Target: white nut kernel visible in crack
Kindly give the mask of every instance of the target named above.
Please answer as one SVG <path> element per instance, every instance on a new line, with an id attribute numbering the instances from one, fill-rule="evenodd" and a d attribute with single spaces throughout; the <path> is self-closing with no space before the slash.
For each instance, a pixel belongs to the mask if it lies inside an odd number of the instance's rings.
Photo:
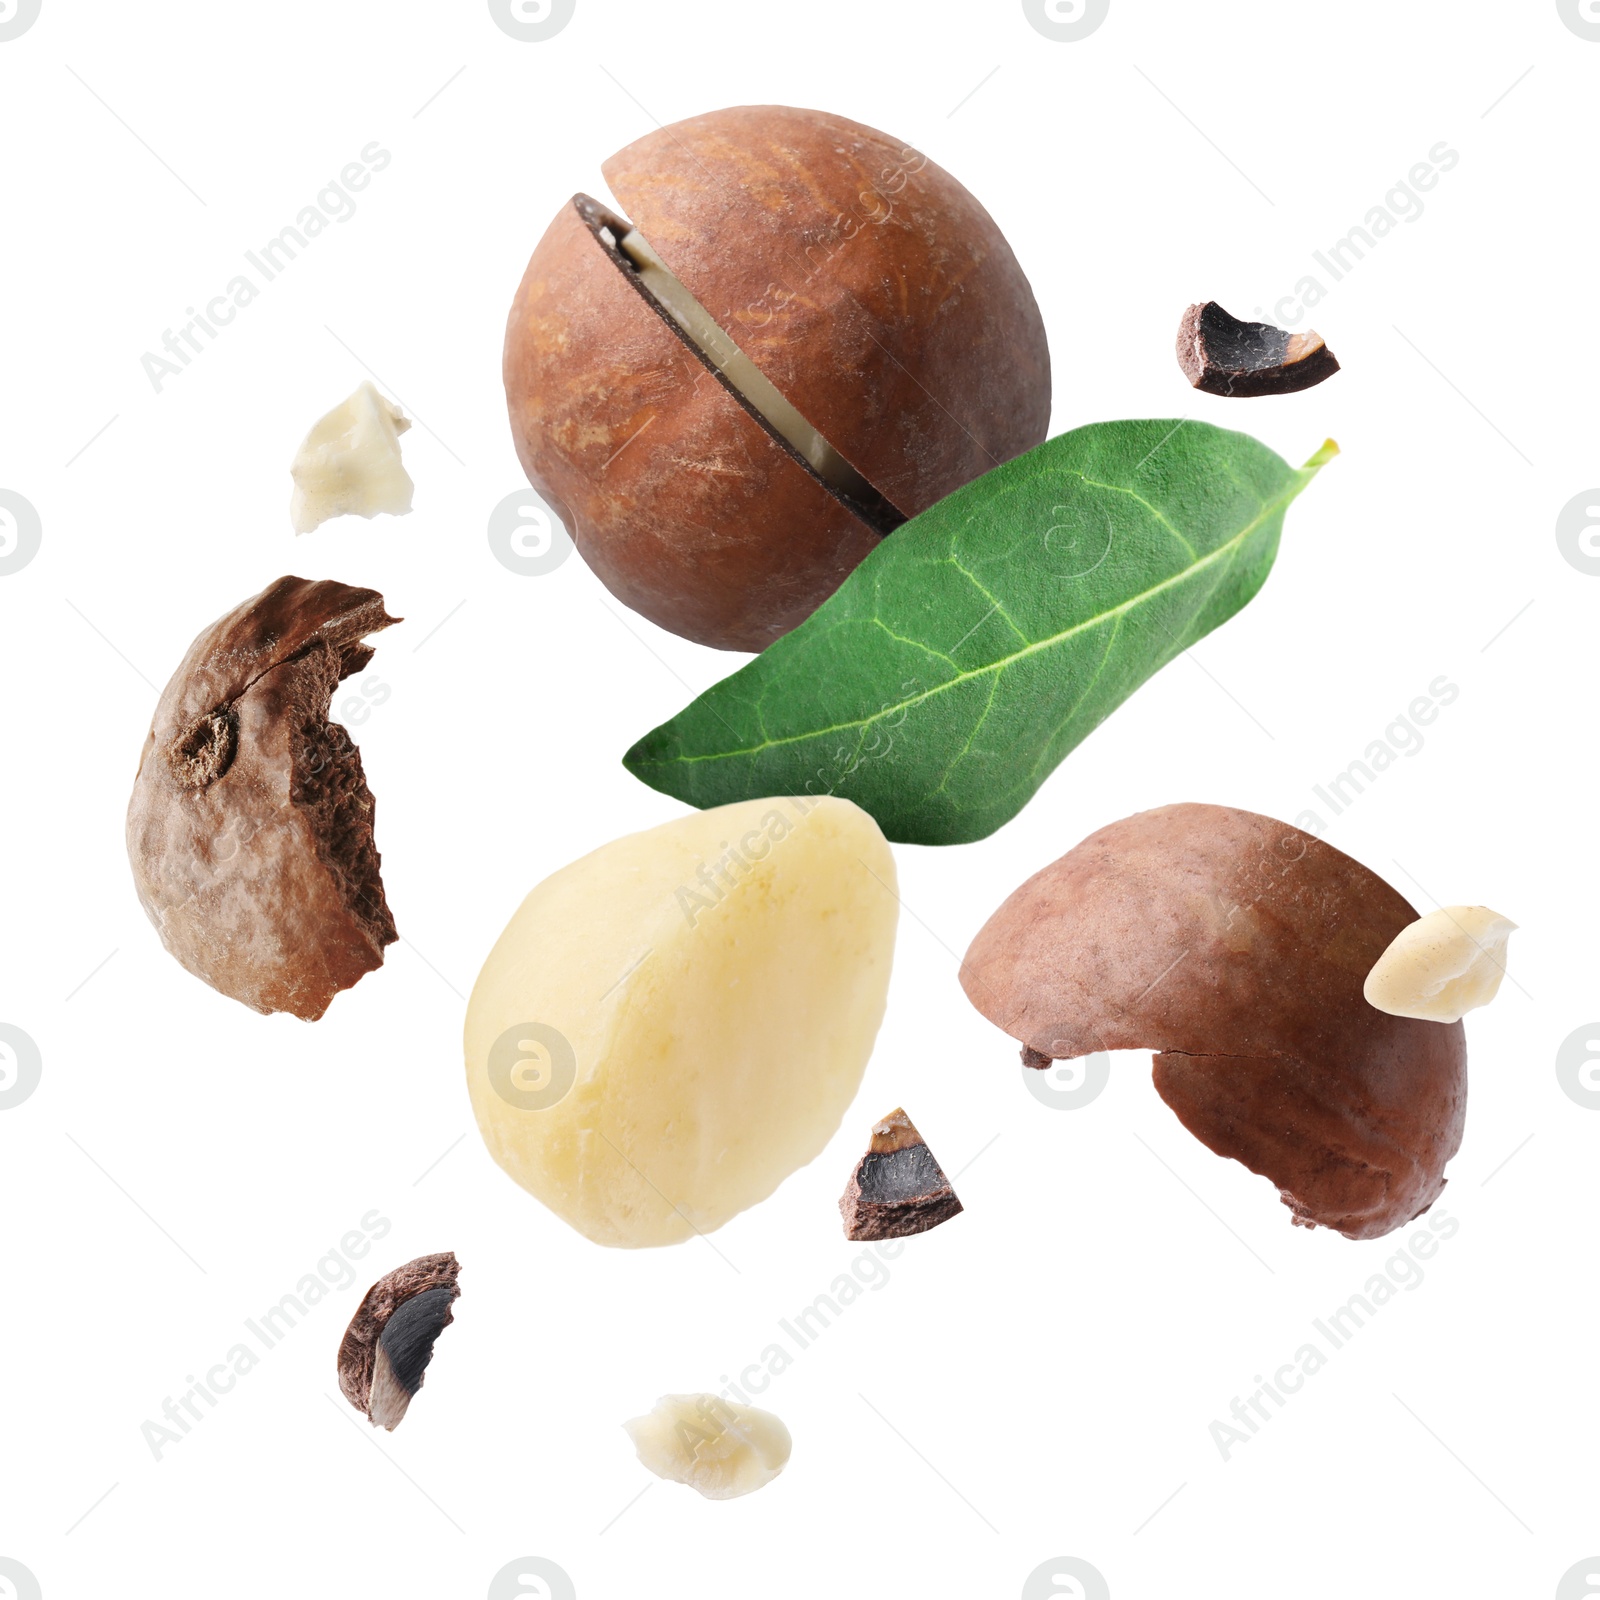
<path id="1" fill-rule="evenodd" d="M 781 1472 L 790 1458 L 792 1440 L 784 1423 L 773 1414 L 707 1394 L 661 1396 L 651 1412 L 622 1424 L 632 1439 L 640 1462 L 659 1477 L 690 1486 L 707 1499 L 732 1499 L 765 1486 Z"/>
<path id="2" fill-rule="evenodd" d="M 1495 997 L 1505 972 L 1505 955 L 1509 936 L 1517 925 L 1484 906 L 1452 906 L 1439 909 L 1408 925 L 1397 935 L 1368 974 L 1362 991 L 1370 1005 L 1391 1015 L 1448 1023 L 1456 1022 L 1467 1012 L 1486 1005 Z"/>
<path id="3" fill-rule="evenodd" d="M 380 513 L 403 515 L 411 512 L 414 486 L 402 463 L 398 436 L 412 426 L 397 406 L 382 397 L 369 380 L 318 421 L 302 443 L 290 468 L 295 486 L 291 503 L 291 521 L 296 534 L 309 533 L 324 521 L 347 513 L 369 518 Z"/>

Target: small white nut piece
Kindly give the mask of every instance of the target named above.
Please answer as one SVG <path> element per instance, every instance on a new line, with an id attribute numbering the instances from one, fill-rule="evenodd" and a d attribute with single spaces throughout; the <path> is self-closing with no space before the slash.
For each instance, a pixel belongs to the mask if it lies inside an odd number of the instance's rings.
<path id="1" fill-rule="evenodd" d="M 661 1396 L 652 1411 L 623 1424 L 634 1444 L 640 1462 L 659 1477 L 689 1486 L 708 1499 L 732 1499 L 752 1492 L 770 1482 L 785 1468 L 791 1453 L 792 1439 L 784 1423 L 771 1413 L 706 1394 Z"/>
<path id="2" fill-rule="evenodd" d="M 291 521 L 296 534 L 309 533 L 325 520 L 348 513 L 370 518 L 379 513 L 402 515 L 411 512 L 414 486 L 402 463 L 398 436 L 412 426 L 397 407 L 380 395 L 371 382 L 363 382 L 351 395 L 317 422 L 301 445 L 290 469 L 295 485 L 291 503 Z"/>
<path id="3" fill-rule="evenodd" d="M 1448 1023 L 1456 1022 L 1467 1012 L 1486 1005 L 1495 997 L 1505 971 L 1507 941 L 1517 925 L 1484 906 L 1452 906 L 1437 910 L 1408 925 L 1397 935 L 1366 977 L 1363 991 L 1367 1001 L 1378 1010 L 1398 1016 Z"/>

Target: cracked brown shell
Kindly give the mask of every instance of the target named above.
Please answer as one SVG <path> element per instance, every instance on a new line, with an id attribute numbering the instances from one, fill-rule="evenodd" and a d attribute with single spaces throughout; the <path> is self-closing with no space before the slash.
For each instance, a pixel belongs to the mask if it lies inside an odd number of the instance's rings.
<path id="1" fill-rule="evenodd" d="M 902 519 L 920 512 L 977 475 L 1044 439 L 1050 408 L 1049 355 L 1038 307 L 1014 254 L 987 212 L 961 184 L 918 152 L 872 128 L 819 111 L 766 106 L 719 110 L 657 130 L 613 155 L 602 168 L 621 209 L 728 335 Z M 718 648 L 758 650 L 803 620 L 874 546 L 886 527 L 833 491 L 739 399 L 638 285 L 598 231 L 628 224 L 580 195 L 554 221 L 532 256 L 509 317 L 503 372 L 514 439 L 528 478 L 561 515 L 585 559 L 617 597 L 663 627 Z"/>
<path id="2" fill-rule="evenodd" d="M 327 721 L 332 695 L 340 680 L 363 669 L 374 652 L 362 639 L 394 622 L 376 591 L 289 576 L 281 578 L 200 633 L 162 694 L 143 750 L 127 816 L 126 840 L 139 899 L 170 953 L 191 972 L 222 992 L 263 1013 L 285 1010 L 310 1021 L 322 1015 L 333 996 L 382 964 L 384 947 L 398 937 L 382 888 L 373 829 L 374 801 L 366 785 L 359 754 L 343 727 Z"/>
<path id="3" fill-rule="evenodd" d="M 1380 1237 L 1425 1212 L 1445 1186 L 1444 1169 L 1461 1144 L 1468 1086 L 1463 1028 L 1386 1015 L 1364 1001 L 1361 985 L 1376 959 L 1417 913 L 1396 890 L 1352 858 L 1287 823 L 1225 807 L 1183 803 L 1135 815 L 1102 829 L 1020 887 L 983 926 L 962 963 L 961 982 L 973 1005 L 1022 1044 L 1030 1067 L 1114 1049 L 1152 1048 L 1154 1087 L 1188 1129 L 1212 1150 L 1273 1181 L 1298 1224 L 1327 1226 L 1355 1239 Z"/>
<path id="4" fill-rule="evenodd" d="M 441 1311 L 429 1318 L 428 1350 L 440 1330 L 454 1319 L 449 1307 L 459 1296 L 460 1263 L 452 1251 L 418 1257 L 385 1275 L 367 1290 L 341 1341 L 337 1358 L 339 1388 L 353 1407 L 370 1417 L 374 1416 L 373 1399 L 374 1378 L 380 1359 L 380 1344 L 386 1328 L 402 1307 L 426 1295 L 442 1301 Z M 409 1389 L 412 1394 L 423 1382 L 419 1368 Z M 394 1423 L 374 1417 L 375 1422 L 393 1429 Z"/>

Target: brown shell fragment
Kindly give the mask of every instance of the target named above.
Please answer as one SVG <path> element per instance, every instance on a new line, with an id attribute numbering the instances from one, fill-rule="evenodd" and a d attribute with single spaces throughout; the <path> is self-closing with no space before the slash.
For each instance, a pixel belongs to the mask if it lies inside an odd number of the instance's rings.
<path id="1" fill-rule="evenodd" d="M 126 840 L 139 899 L 170 953 L 191 972 L 222 992 L 263 1013 L 285 1010 L 310 1021 L 321 1016 L 334 995 L 383 963 L 382 950 L 398 936 L 383 893 L 373 829 L 374 806 L 358 752 L 343 727 L 327 721 L 333 692 L 342 679 L 363 669 L 374 654 L 363 638 L 393 623 L 376 591 L 284 576 L 200 633 L 160 698 L 141 758 L 127 816 Z"/>
<path id="2" fill-rule="evenodd" d="M 1117 1049 L 1152 1048 L 1154 1086 L 1188 1129 L 1207 1146 L 1273 1181 L 1298 1224 L 1328 1226 L 1353 1239 L 1380 1237 L 1424 1212 L 1444 1189 L 1444 1168 L 1462 1142 L 1467 1084 L 1463 1028 L 1390 1016 L 1366 1003 L 1361 987 L 1376 958 L 1417 914 L 1398 892 L 1359 863 L 1290 824 L 1231 808 L 1185 803 L 1142 813 L 1103 828 L 1020 887 L 981 928 L 962 965 L 962 986 L 978 1010 L 1021 1042 L 1027 1066 Z"/>
<path id="3" fill-rule="evenodd" d="M 438 1335 L 453 1319 L 452 1305 L 459 1296 L 459 1262 L 452 1252 L 419 1257 L 383 1277 L 368 1290 L 343 1336 L 336 1361 L 340 1389 L 350 1403 L 377 1425 L 393 1432 L 421 1384 Z"/>
<path id="4" fill-rule="evenodd" d="M 874 1126 L 869 1150 L 859 1161 L 839 1205 L 847 1239 L 869 1241 L 908 1236 L 932 1229 L 961 1212 L 963 1208 L 946 1176 L 903 1109 L 897 1109 Z"/>
<path id="5" fill-rule="evenodd" d="M 1325 381 L 1340 370 L 1340 365 L 1319 334 L 1312 331 L 1292 334 L 1269 324 L 1240 321 L 1214 301 L 1190 306 L 1181 322 L 1176 344 L 1178 363 L 1194 388 L 1223 397 L 1257 397 L 1302 391 Z"/>

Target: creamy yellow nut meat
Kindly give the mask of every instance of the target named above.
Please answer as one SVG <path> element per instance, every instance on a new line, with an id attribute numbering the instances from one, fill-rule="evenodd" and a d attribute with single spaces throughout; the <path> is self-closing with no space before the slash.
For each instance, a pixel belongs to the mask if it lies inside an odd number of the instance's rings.
<path id="1" fill-rule="evenodd" d="M 291 523 L 297 535 L 309 532 L 326 520 L 348 513 L 370 518 L 381 513 L 404 515 L 411 511 L 414 486 L 402 463 L 399 436 L 412 426 L 397 406 L 383 397 L 370 382 L 363 382 L 353 393 L 316 423 L 301 445 L 290 469 L 295 484 L 291 502 Z"/>
<path id="2" fill-rule="evenodd" d="M 1364 983 L 1364 998 L 1378 1010 L 1394 1015 L 1448 1023 L 1458 1021 L 1466 1012 L 1486 1005 L 1494 999 L 1504 975 L 1507 943 L 1517 925 L 1484 906 L 1453 906 L 1439 909 L 1404 927 L 1375 963 Z"/>
<path id="3" fill-rule="evenodd" d="M 763 1487 L 781 1472 L 791 1456 L 792 1439 L 783 1421 L 771 1413 L 706 1394 L 662 1396 L 651 1412 L 624 1423 L 641 1463 L 659 1477 L 689 1486 L 708 1499 L 732 1499 Z"/>
<path id="4" fill-rule="evenodd" d="M 829 797 L 753 800 L 693 814 L 611 843 L 554 873 L 527 896 L 484 963 L 468 1006 L 464 1043 L 468 1084 L 478 1125 L 491 1155 L 516 1181 L 589 1239 L 620 1247 L 667 1245 L 710 1231 L 770 1195 L 784 1178 L 822 1151 L 857 1092 L 885 1008 L 898 910 L 893 854 L 872 818 L 848 801 Z"/>

